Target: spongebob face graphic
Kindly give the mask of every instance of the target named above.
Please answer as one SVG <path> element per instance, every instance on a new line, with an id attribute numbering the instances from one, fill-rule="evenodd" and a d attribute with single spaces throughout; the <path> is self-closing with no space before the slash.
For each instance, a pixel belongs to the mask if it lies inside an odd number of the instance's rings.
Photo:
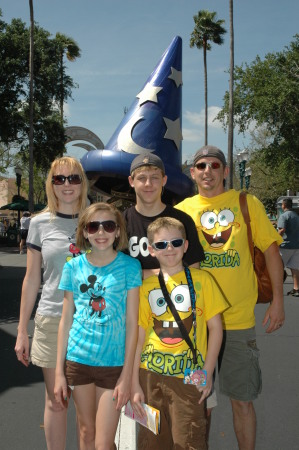
<path id="1" fill-rule="evenodd" d="M 161 289 L 155 289 L 150 291 L 148 299 L 151 308 L 154 325 L 153 327 L 154 331 L 164 346 L 173 346 L 180 345 L 183 340 L 180 330 L 171 313 L 165 300 Z M 170 294 L 171 300 L 179 314 L 188 333 L 189 334 L 192 328 L 193 318 L 191 311 L 191 303 L 188 285 L 186 284 L 181 284 L 174 287 Z"/>
<path id="2" fill-rule="evenodd" d="M 205 239 L 211 248 L 215 249 L 222 248 L 226 243 L 230 237 L 232 230 L 232 226 L 240 226 L 235 220 L 235 216 L 233 212 L 229 209 L 224 209 L 218 212 L 212 211 L 207 211 L 203 213 L 200 219 L 201 227 L 202 232 Z"/>

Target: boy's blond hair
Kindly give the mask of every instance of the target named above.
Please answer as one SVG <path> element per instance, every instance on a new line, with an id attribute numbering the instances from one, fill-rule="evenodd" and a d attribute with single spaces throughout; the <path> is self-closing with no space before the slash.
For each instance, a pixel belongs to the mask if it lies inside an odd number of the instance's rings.
<path id="1" fill-rule="evenodd" d="M 177 229 L 180 232 L 183 239 L 186 240 L 186 231 L 184 226 L 182 222 L 181 222 L 177 219 L 170 217 L 160 217 L 151 223 L 148 227 L 147 232 L 147 236 L 150 244 L 154 243 L 154 235 L 162 228 L 167 228 L 165 229 L 173 228 Z"/>

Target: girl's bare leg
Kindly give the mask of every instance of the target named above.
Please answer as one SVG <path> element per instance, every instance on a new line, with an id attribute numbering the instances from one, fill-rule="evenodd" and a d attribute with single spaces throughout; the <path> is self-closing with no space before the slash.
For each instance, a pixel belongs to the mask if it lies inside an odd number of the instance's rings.
<path id="1" fill-rule="evenodd" d="M 54 394 L 55 372 L 55 368 L 42 368 L 46 387 L 45 398 L 44 423 L 45 434 L 47 445 L 47 450 L 64 450 L 66 445 L 67 416 L 67 409 L 62 407 L 59 403 L 56 402 Z"/>
<path id="2" fill-rule="evenodd" d="M 97 403 L 96 426 L 96 435 L 95 446 L 96 450 L 104 450 L 111 449 L 115 448 L 114 445 L 115 436 L 120 415 L 120 411 L 117 411 L 115 407 L 115 403 L 113 400 L 113 390 L 100 388 L 98 387 L 96 388 L 97 396 L 96 394 Z"/>
<path id="3" fill-rule="evenodd" d="M 96 415 L 96 387 L 92 382 L 92 384 L 76 386 L 73 391 L 73 399 L 75 404 L 77 415 L 77 425 L 79 428 L 80 450 L 95 450 L 95 435 L 96 431 L 95 427 Z"/>

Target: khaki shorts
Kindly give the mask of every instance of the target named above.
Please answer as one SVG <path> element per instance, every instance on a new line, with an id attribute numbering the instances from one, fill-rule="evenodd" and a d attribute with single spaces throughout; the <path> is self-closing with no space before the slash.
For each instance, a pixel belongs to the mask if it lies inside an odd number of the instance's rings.
<path id="1" fill-rule="evenodd" d="M 114 389 L 123 369 L 123 366 L 109 367 L 91 366 L 67 360 L 66 363 L 65 373 L 68 385 L 73 386 L 85 385 L 90 384 L 95 384 L 95 386 L 106 389 Z"/>
<path id="2" fill-rule="evenodd" d="M 60 317 L 43 316 L 36 314 L 35 319 L 35 326 L 31 349 L 31 355 L 30 355 L 32 364 L 44 368 L 56 368 L 57 348 L 57 344 L 58 328 L 60 320 Z"/>
<path id="3" fill-rule="evenodd" d="M 259 363 L 259 351 L 256 344 L 256 338 L 255 327 L 243 330 L 224 330 L 223 341 L 219 357 L 219 382 L 220 392 L 232 399 L 247 402 L 255 400 L 262 390 L 262 378 Z"/>
<path id="4" fill-rule="evenodd" d="M 195 386 L 183 384 L 183 379 L 174 377 L 161 375 L 140 368 L 140 384 L 145 396 L 145 402 L 154 407 L 160 410 L 160 434 L 156 435 L 143 426 L 140 427 L 137 446 L 138 450 L 151 450 L 164 449 L 162 450 L 182 449 L 207 450 L 206 437 L 206 415 L 204 403 L 198 404 L 201 395 Z"/>

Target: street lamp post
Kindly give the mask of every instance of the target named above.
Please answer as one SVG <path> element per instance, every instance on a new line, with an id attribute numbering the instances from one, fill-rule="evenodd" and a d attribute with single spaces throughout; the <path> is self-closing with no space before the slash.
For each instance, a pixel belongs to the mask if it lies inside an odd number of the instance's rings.
<path id="1" fill-rule="evenodd" d="M 248 190 L 250 185 L 250 180 L 252 173 L 252 171 L 250 167 L 249 167 L 245 169 L 245 184 L 246 190 Z"/>
<path id="2" fill-rule="evenodd" d="M 237 155 L 237 160 L 239 164 L 240 183 L 241 190 L 243 188 L 244 179 L 246 174 L 245 166 L 246 168 L 246 163 L 248 159 L 249 153 L 247 150 L 244 150 L 238 154 Z M 250 174 L 251 176 L 251 173 Z M 247 186 L 246 187 L 247 189 Z"/>
<path id="3" fill-rule="evenodd" d="M 18 197 L 20 197 L 20 191 L 22 175 L 22 170 L 18 165 L 16 168 L 15 166 L 16 182 L 18 190 Z M 20 226 L 20 210 L 18 210 L 18 229 Z"/>

